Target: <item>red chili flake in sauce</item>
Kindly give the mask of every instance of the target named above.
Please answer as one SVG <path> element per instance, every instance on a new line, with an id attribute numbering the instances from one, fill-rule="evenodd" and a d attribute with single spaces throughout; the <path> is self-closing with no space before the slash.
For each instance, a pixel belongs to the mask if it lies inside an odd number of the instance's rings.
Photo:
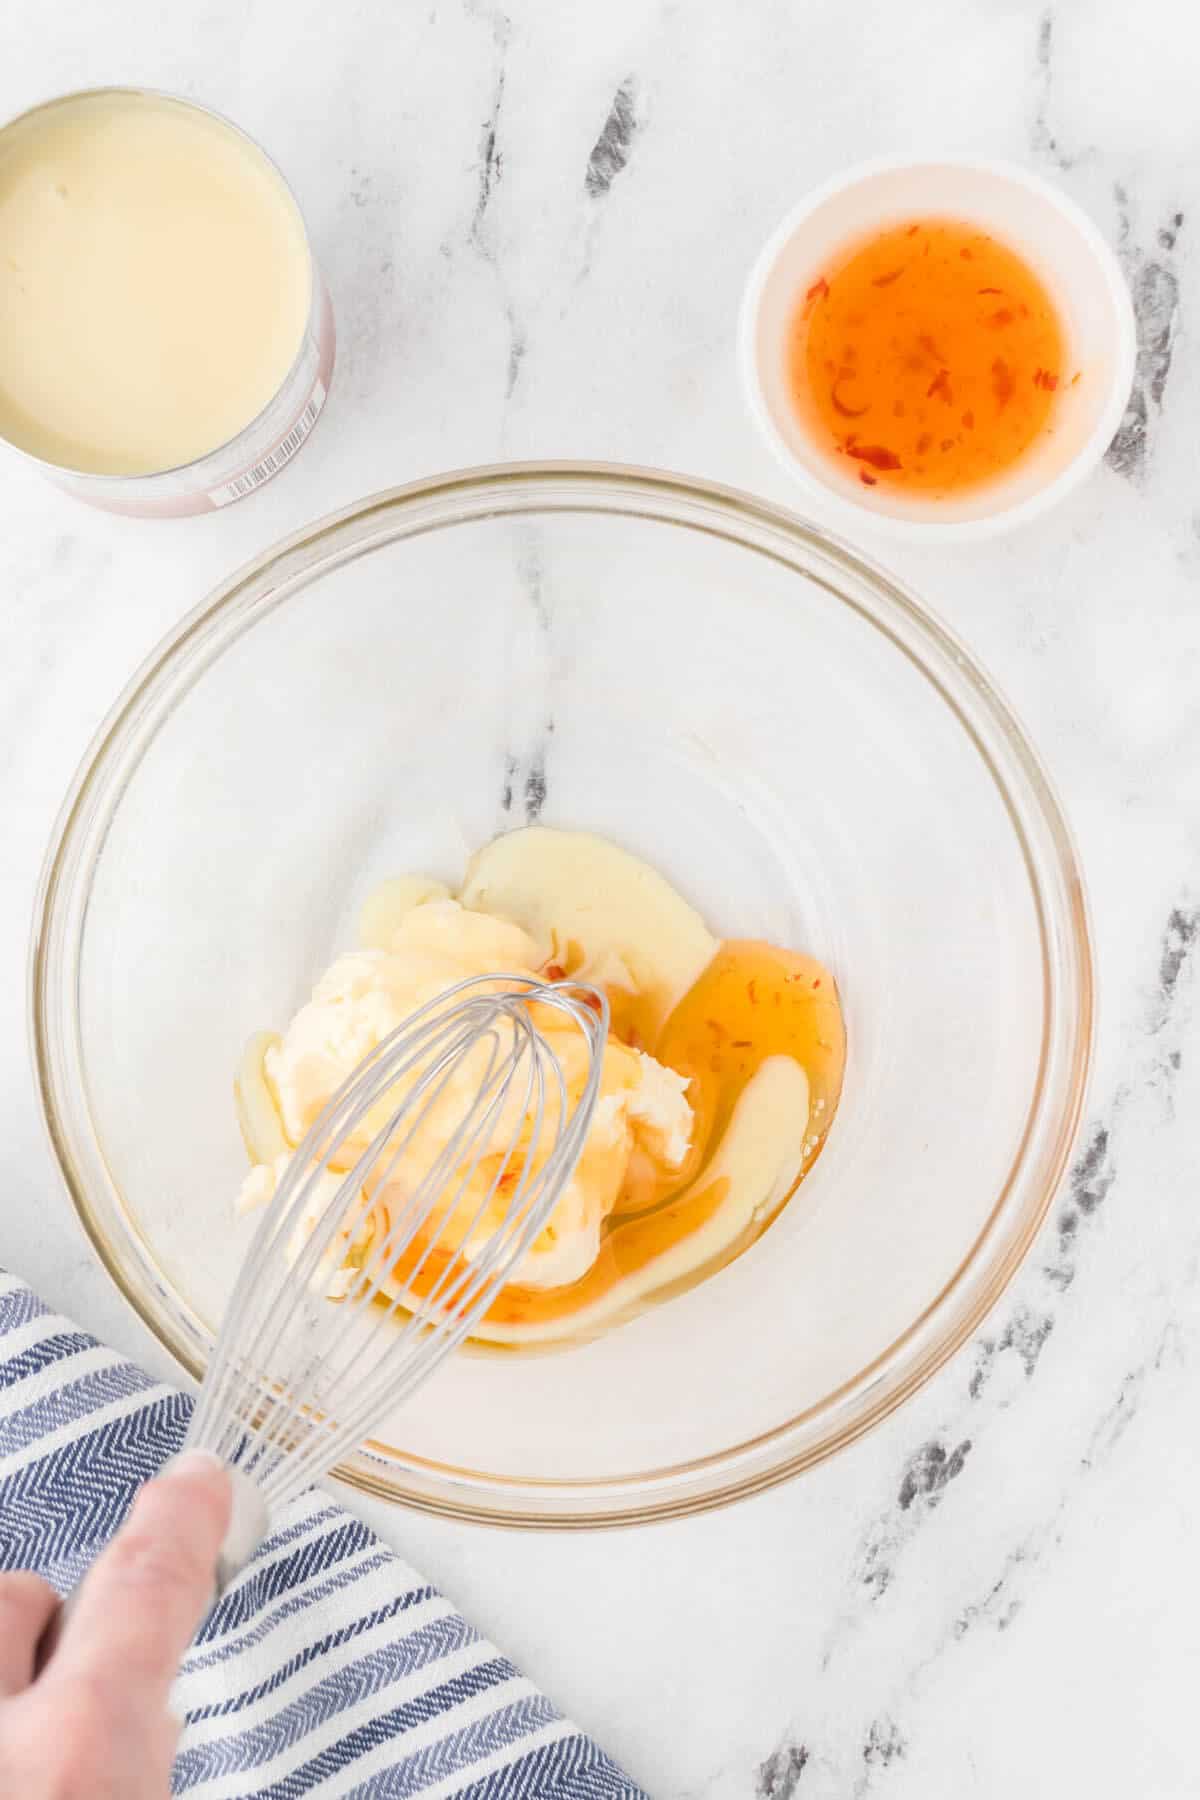
<path id="1" fill-rule="evenodd" d="M 899 457 L 892 451 L 884 446 L 872 445 L 850 445 L 848 440 L 847 452 L 851 457 L 868 464 L 873 468 L 881 470 L 892 470 L 902 467 Z"/>
<path id="2" fill-rule="evenodd" d="M 904 272 L 903 267 L 898 267 L 893 270 L 880 276 L 873 278 L 872 285 L 876 287 L 886 287 L 895 282 Z"/>
<path id="3" fill-rule="evenodd" d="M 565 979 L 565 969 L 557 963 L 552 962 L 544 966 L 543 973 L 547 981 L 557 982 Z"/>
<path id="4" fill-rule="evenodd" d="M 960 257 L 964 260 L 973 260 L 973 252 L 968 248 L 964 247 L 959 251 Z"/>
<path id="5" fill-rule="evenodd" d="M 919 224 L 914 224 L 906 231 L 906 236 L 911 237 L 917 234 L 921 228 Z"/>
<path id="6" fill-rule="evenodd" d="M 969 409 L 963 413 L 961 421 L 964 429 L 973 429 L 975 422 L 973 410 Z"/>
<path id="7" fill-rule="evenodd" d="M 927 398 L 938 395 L 948 404 L 952 404 L 952 394 L 948 370 L 942 367 L 927 390 Z"/>
<path id="8" fill-rule="evenodd" d="M 823 275 L 808 289 L 805 298 L 805 308 L 804 317 L 808 318 L 817 304 L 829 291 L 829 284 Z"/>
<path id="9" fill-rule="evenodd" d="M 752 979 L 748 982 L 747 991 L 748 997 L 752 1005 L 757 1005 L 758 1001 L 757 994 L 757 983 L 756 979 Z"/>
<path id="10" fill-rule="evenodd" d="M 1004 291 L 1001 287 L 989 286 L 983 287 L 976 290 L 979 295 L 1002 295 Z"/>
<path id="11" fill-rule="evenodd" d="M 1039 387 L 1046 391 L 1054 391 L 1058 385 L 1058 376 L 1039 367 L 1035 372 L 1033 378 L 1034 385 Z"/>
<path id="12" fill-rule="evenodd" d="M 859 478 L 861 483 L 870 487 L 877 485 L 877 478 L 868 473 L 866 469 L 864 468 L 859 470 Z"/>
<path id="13" fill-rule="evenodd" d="M 859 407 L 848 406 L 840 396 L 839 389 L 843 382 L 855 380 L 855 372 L 851 369 L 842 369 L 833 383 L 830 393 L 831 404 L 839 415 L 846 418 L 856 418 L 861 417 L 870 410 L 869 402 Z"/>
<path id="14" fill-rule="evenodd" d="M 1015 390 L 1015 380 L 1007 362 L 1001 358 L 996 358 L 991 365 L 992 389 L 999 407 L 1003 408 L 1012 397 Z"/>
<path id="15" fill-rule="evenodd" d="M 996 329 L 1003 328 L 1013 323 L 1015 315 L 1011 308 L 1001 308 L 991 315 L 987 322 L 991 328 Z"/>

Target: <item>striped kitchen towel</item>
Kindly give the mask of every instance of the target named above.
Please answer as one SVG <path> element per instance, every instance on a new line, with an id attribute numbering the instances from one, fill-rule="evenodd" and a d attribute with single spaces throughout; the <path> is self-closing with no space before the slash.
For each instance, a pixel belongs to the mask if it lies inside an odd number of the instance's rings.
<path id="1" fill-rule="evenodd" d="M 290 1800 L 301 1795 L 477 1800 L 647 1800 L 643 1793 L 432 1588 L 328 1496 L 315 1489 L 288 1508 L 255 1559 L 213 1611 L 184 1663 L 173 1701 L 184 1722 L 172 1791 L 202 1800 Z M 34 1568 L 62 1591 L 73 1585 L 119 1525 L 138 1486 L 181 1446 L 191 1402 L 46 1309 L 25 1284 L 0 1272 L 0 1569 Z"/>

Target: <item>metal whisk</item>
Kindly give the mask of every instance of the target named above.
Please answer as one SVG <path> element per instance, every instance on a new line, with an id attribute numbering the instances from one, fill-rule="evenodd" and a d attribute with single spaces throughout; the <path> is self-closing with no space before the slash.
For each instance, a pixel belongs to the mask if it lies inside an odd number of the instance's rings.
<path id="1" fill-rule="evenodd" d="M 500 975 L 464 980 L 413 1014 L 367 1056 L 324 1109 L 292 1156 L 251 1243 L 194 1409 L 184 1447 L 215 1451 L 234 1472 L 233 1512 L 215 1574 L 217 1597 L 248 1560 L 267 1531 L 271 1511 L 329 1471 L 391 1407 L 414 1393 L 472 1330 L 541 1231 L 575 1169 L 596 1109 L 609 1016 L 605 996 L 583 984 Z M 576 1062 L 574 1083 L 538 1023 L 548 1013 L 562 1015 L 579 1035 L 563 1044 L 563 1056 Z M 67 1596 L 37 1646 L 38 1669 L 52 1657 L 79 1590 Z"/>
<path id="2" fill-rule="evenodd" d="M 265 1532 L 269 1513 L 329 1471 L 392 1408 L 420 1387 L 481 1319 L 543 1227 L 577 1164 L 595 1110 L 609 1015 L 604 995 L 579 984 L 507 975 L 466 980 L 415 1013 L 368 1056 L 325 1108 L 289 1161 L 243 1265 L 193 1414 L 185 1447 L 213 1450 L 235 1470 L 235 1513 L 218 1577 L 219 1589 L 237 1572 Z M 572 1026 L 556 1052 L 538 1023 Z"/>

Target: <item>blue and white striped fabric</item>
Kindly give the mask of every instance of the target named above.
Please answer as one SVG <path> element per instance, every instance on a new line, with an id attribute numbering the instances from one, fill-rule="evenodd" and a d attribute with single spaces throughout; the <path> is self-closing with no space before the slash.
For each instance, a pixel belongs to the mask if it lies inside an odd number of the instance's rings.
<path id="1" fill-rule="evenodd" d="M 476 1800 L 647 1800 L 644 1795 L 446 1602 L 352 1516 L 315 1489 L 288 1509 L 250 1567 L 216 1607 L 184 1663 L 173 1701 L 184 1722 L 172 1791 L 199 1800 L 292 1800 L 301 1795 Z M 137 1487 L 180 1447 L 191 1403 L 45 1308 L 25 1284 L 0 1272 L 0 1569 L 34 1568 L 62 1591 L 73 1585 L 120 1523 Z"/>

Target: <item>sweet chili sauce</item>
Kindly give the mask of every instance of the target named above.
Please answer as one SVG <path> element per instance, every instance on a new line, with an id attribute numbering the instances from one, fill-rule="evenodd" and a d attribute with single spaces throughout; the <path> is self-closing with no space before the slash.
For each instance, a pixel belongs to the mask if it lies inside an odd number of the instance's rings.
<path id="1" fill-rule="evenodd" d="M 1065 337 L 1054 303 L 1040 279 L 1022 258 L 1002 242 L 966 223 L 936 219 L 902 223 L 867 240 L 816 280 L 798 302 L 787 343 L 789 384 L 797 411 L 836 456 L 846 459 L 863 485 L 938 497 L 980 485 L 1008 470 L 1052 424 L 1057 395 L 1078 376 L 1064 366 Z"/>
<path id="2" fill-rule="evenodd" d="M 575 1283 L 546 1291 L 511 1283 L 502 1288 L 486 1315 L 492 1325 L 524 1326 L 563 1322 L 603 1299 L 626 1278 L 703 1229 L 729 1197 L 729 1176 L 705 1177 L 742 1093 L 767 1058 L 791 1057 L 806 1070 L 810 1091 L 809 1128 L 792 1185 L 769 1213 L 757 1215 L 742 1237 L 722 1249 L 718 1263 L 692 1269 L 681 1284 L 688 1287 L 737 1255 L 762 1232 L 819 1157 L 837 1109 L 845 1062 L 846 1034 L 836 985 L 829 970 L 811 957 L 759 941 L 726 941 L 649 1045 L 657 1059 L 687 1077 L 694 1118 L 692 1145 L 684 1166 L 664 1179 L 631 1165 L 630 1178 L 605 1231 L 596 1261 Z M 430 1292 L 445 1275 L 449 1254 L 418 1244 L 392 1268 L 393 1277 L 418 1292 Z M 617 989 L 609 994 L 619 1035 L 628 1012 Z"/>

